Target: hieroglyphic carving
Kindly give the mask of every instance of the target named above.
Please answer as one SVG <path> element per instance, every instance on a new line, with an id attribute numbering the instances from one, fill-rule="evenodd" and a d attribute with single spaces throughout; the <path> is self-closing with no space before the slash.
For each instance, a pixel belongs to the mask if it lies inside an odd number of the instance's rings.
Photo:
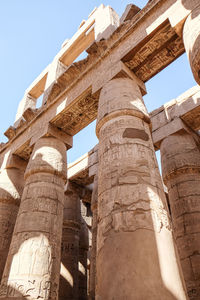
<path id="1" fill-rule="evenodd" d="M 69 112 L 69 109 L 64 110 L 57 116 L 52 120 L 52 124 L 53 124 L 59 128 L 61 128 L 66 132 L 69 134 L 73 135 L 77 133 L 78 131 L 86 126 L 90 123 L 96 118 L 98 105 L 98 96 L 97 94 L 93 95 L 91 95 L 91 91 L 89 94 L 84 96 L 80 98 Z"/>
<path id="2" fill-rule="evenodd" d="M 10 280 L 9 285 L 5 284 L 1 284 L 0 289 L 0 297 L 12 297 L 23 296 L 24 298 L 29 297 L 27 298 L 28 300 L 30 296 L 31 298 L 29 299 L 42 299 L 46 300 L 49 299 L 53 299 L 51 300 L 57 299 L 57 285 L 48 280 L 44 280 L 40 281 L 33 279 L 34 280 L 29 279 L 26 284 L 19 284 L 11 281 Z"/>
<path id="3" fill-rule="evenodd" d="M 20 296 L 27 297 L 27 299 L 57 299 L 59 277 L 60 261 L 60 252 L 63 217 L 64 185 L 66 174 L 66 147 L 64 143 L 52 137 L 45 137 L 38 140 L 34 148 L 31 158 L 27 167 L 25 176 L 26 180 L 20 207 L 12 240 L 2 281 L 0 298 L 5 298 L 11 295 L 15 298 Z"/>
<path id="4" fill-rule="evenodd" d="M 187 132 L 182 130 L 182 131 L 168 136 L 161 142 L 161 155 L 163 179 L 168 189 L 169 200 L 171 211 L 174 236 L 175 236 L 177 246 L 188 293 L 191 300 L 198 300 L 200 296 L 199 279 L 199 265 L 198 261 L 200 250 L 200 232 L 199 228 L 200 218 L 200 205 L 199 201 L 200 189 L 200 152 L 197 144 L 192 135 Z"/>
<path id="5" fill-rule="evenodd" d="M 52 256 L 51 249 L 47 238 L 41 235 L 40 237 L 30 238 L 26 239 L 18 251 L 14 256 L 11 264 L 9 276 L 9 280 L 6 282 L 3 281 L 0 290 L 0 297 L 10 296 L 15 297 L 19 294 L 23 295 L 25 297 L 31 297 L 35 299 L 41 298 L 43 299 L 54 299 L 56 295 L 56 291 L 49 288 L 52 285 L 51 280 Z M 49 294 L 50 290 L 52 294 L 55 294 L 52 298 L 49 298 Z M 20 279 L 16 281 L 14 278 L 17 274 Z M 42 276 L 42 279 L 38 278 L 38 275 Z M 26 276 L 24 279 L 24 274 Z"/>
<path id="6" fill-rule="evenodd" d="M 166 200 L 155 156 L 148 120 L 142 117 L 147 114 L 137 82 L 128 79 L 120 78 L 112 80 L 101 90 L 97 123 L 99 142 L 98 155 L 99 159 L 98 174 L 98 214 L 97 249 L 97 277 L 96 298 L 108 299 L 113 298 L 120 299 L 131 298 L 146 299 L 156 290 L 153 299 L 159 299 L 158 290 L 168 298 L 167 291 L 163 290 L 163 283 L 166 279 L 167 284 L 182 293 L 181 299 L 186 299 L 184 288 L 180 281 L 178 269 L 178 264 L 174 263 L 176 259 L 173 248 L 173 239 Z M 144 278 L 145 282 L 151 275 L 146 274 L 153 269 L 155 288 L 148 284 L 142 287 L 139 283 Z M 171 244 L 167 253 L 170 258 L 167 265 L 165 251 L 160 245 Z M 160 260 L 165 267 L 166 272 L 160 282 Z M 175 281 L 180 283 L 178 288 L 172 277 L 176 274 L 171 270 L 177 269 Z M 152 256 L 151 250 L 159 256 Z M 113 278 L 111 290 L 109 281 Z M 132 103 L 132 113 L 127 114 L 131 109 Z M 130 262 L 126 265 L 127 257 Z M 156 264 L 159 271 L 155 271 Z M 117 105 L 120 101 L 117 114 Z M 136 289 L 130 289 L 134 285 Z M 127 279 L 122 281 L 122 277 Z"/>
<path id="7" fill-rule="evenodd" d="M 154 32 L 148 36 L 146 42 L 143 41 L 141 45 L 137 45 L 135 49 L 131 50 L 122 60 L 139 78 L 145 82 L 155 75 L 174 60 L 174 58 L 180 56 L 184 51 L 184 47 L 182 39 L 178 36 L 167 20 L 157 28 L 155 32 Z"/>

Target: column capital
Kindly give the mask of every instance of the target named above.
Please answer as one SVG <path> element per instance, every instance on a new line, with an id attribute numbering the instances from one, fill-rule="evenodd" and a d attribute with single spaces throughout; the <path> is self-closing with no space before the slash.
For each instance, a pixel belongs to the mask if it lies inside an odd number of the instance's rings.
<path id="1" fill-rule="evenodd" d="M 67 149 L 69 149 L 72 147 L 73 143 L 73 137 L 70 135 L 66 133 L 52 124 L 48 122 L 46 125 L 45 123 L 43 127 L 40 127 L 40 129 L 32 138 L 30 144 L 30 146 L 33 146 L 37 141 L 39 139 L 42 137 L 47 137 L 49 136 L 54 137 L 61 141 L 65 144 Z"/>
<path id="2" fill-rule="evenodd" d="M 121 77 L 119 78 L 115 78 L 106 83 L 103 87 L 100 94 L 99 103 L 99 108 L 98 113 L 97 120 L 96 133 L 98 138 L 99 132 L 103 125 L 110 120 L 118 117 L 127 116 L 134 116 L 143 120 L 147 123 L 150 123 L 150 119 L 142 98 L 142 94 L 139 86 L 137 81 L 133 79 Z"/>
<path id="3" fill-rule="evenodd" d="M 118 78 L 127 78 L 132 79 L 132 80 L 137 82 L 137 86 L 138 85 L 142 95 L 144 96 L 147 93 L 145 83 L 136 76 L 121 60 L 113 64 L 112 68 L 111 69 L 109 64 L 109 68 L 108 70 L 104 70 L 101 75 L 99 73 L 97 80 L 93 83 L 92 88 L 92 92 L 93 94 L 101 90 L 107 83 L 113 79 Z"/>
<path id="4" fill-rule="evenodd" d="M 46 136 L 38 139 L 35 144 L 34 148 L 25 173 L 25 179 L 33 174 L 40 173 L 40 176 L 44 177 L 44 174 L 53 174 L 66 181 L 67 173 L 66 150 L 65 144 L 61 140 L 51 136 Z"/>
<path id="5" fill-rule="evenodd" d="M 181 174 L 187 174 L 200 173 L 200 154 L 198 140 L 199 142 L 199 136 L 195 140 L 193 135 L 187 130 L 184 128 L 164 138 L 161 144 L 160 150 L 161 152 L 162 172 L 163 180 L 165 184 L 171 179 L 176 177 Z"/>
<path id="6" fill-rule="evenodd" d="M 181 118 L 177 117 L 170 122 L 165 124 L 164 126 L 160 127 L 153 132 L 152 135 L 153 142 L 156 149 L 160 149 L 162 143 L 164 139 L 171 135 L 176 134 L 180 132 L 186 132 L 192 135 L 194 139 L 198 141 L 199 139 L 199 138 L 196 133 L 192 130 L 183 122 Z"/>

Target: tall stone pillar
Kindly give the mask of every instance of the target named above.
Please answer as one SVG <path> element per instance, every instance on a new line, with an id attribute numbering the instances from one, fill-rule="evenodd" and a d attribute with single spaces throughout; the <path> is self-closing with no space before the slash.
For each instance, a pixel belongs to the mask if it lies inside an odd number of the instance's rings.
<path id="1" fill-rule="evenodd" d="M 197 83 L 200 84 L 200 6 L 198 3 L 198 6 L 194 9 L 192 11 L 187 18 L 184 25 L 183 32 L 183 39 L 185 48 L 191 67 L 193 74 L 194 77 Z"/>
<path id="2" fill-rule="evenodd" d="M 200 299 L 200 152 L 192 136 L 185 131 L 182 131 L 169 136 L 162 141 L 160 150 L 161 154 L 163 178 L 168 189 L 169 201 L 171 210 L 173 227 L 178 250 L 189 297 L 192 300 Z"/>
<path id="3" fill-rule="evenodd" d="M 149 118 L 142 97 L 141 93 L 136 81 L 126 78 L 116 78 L 105 84 L 100 94 L 96 134 L 99 138 L 98 198 L 98 225 L 97 248 L 97 259 L 96 263 L 97 273 L 96 300 L 111 299 L 126 300 L 141 299 L 155 300 L 166 299 L 187 299 L 179 271 L 168 214 L 165 196 L 157 164 L 149 126 Z"/>
<path id="4" fill-rule="evenodd" d="M 86 223 L 82 216 L 81 217 L 81 228 L 80 233 L 79 252 L 79 300 L 87 300 L 87 261 L 88 257 L 89 241 L 88 228 Z"/>
<path id="5" fill-rule="evenodd" d="M 38 140 L 35 145 L 25 173 L 25 185 L 13 235 L 6 264 L 1 284 L 0 294 L 0 298 L 8 299 L 12 298 L 21 299 L 39 299 L 52 300 L 58 298 L 58 290 L 60 270 L 60 255 L 63 218 L 64 186 L 66 179 L 66 147 L 63 142 L 53 137 L 43 137 Z"/>
<path id="6" fill-rule="evenodd" d="M 4 168 L 0 173 L 0 280 L 1 280 L 7 257 L 11 240 L 14 227 L 19 207 L 24 185 L 24 165 L 25 161 L 24 161 L 19 158 L 15 157 L 14 158 L 12 154 L 11 162 L 8 167 Z"/>
<path id="7" fill-rule="evenodd" d="M 67 188 L 65 194 L 64 209 L 63 232 L 62 236 L 61 259 L 61 272 L 59 290 L 59 300 L 78 300 L 78 283 L 79 275 L 78 271 L 79 249 L 80 221 L 80 200 L 78 188 L 72 183 L 68 181 Z"/>
<path id="8" fill-rule="evenodd" d="M 89 286 L 89 290 L 90 300 L 95 300 L 95 296 L 96 276 L 96 257 L 97 237 L 97 216 L 98 198 L 98 175 L 95 175 L 94 178 L 93 189 L 91 202 L 92 218 L 92 245 L 90 259 L 90 269 Z"/>

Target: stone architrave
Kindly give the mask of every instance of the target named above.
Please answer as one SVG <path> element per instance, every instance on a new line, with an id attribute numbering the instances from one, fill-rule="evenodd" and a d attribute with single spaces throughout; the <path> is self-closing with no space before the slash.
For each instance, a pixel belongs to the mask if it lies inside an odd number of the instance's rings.
<path id="1" fill-rule="evenodd" d="M 59 300 L 78 300 L 78 283 L 79 275 L 78 271 L 79 249 L 80 223 L 80 192 L 78 188 L 75 184 L 68 182 L 67 187 L 65 194 L 64 208 L 63 229 L 62 237 L 61 256 L 61 272 L 59 288 Z"/>
<path id="2" fill-rule="evenodd" d="M 109 299 L 127 300 L 140 299 L 157 300 L 166 299 L 187 299 L 182 278 L 179 269 L 168 214 L 168 209 L 161 179 L 159 172 L 149 126 L 149 119 L 140 90 L 135 80 L 124 78 L 116 78 L 104 85 L 100 94 L 96 132 L 99 140 L 98 193 L 98 219 L 97 252 L 96 268 L 97 272 L 96 299 L 100 300 Z"/>
<path id="3" fill-rule="evenodd" d="M 25 173 L 25 185 L 17 218 L 7 260 L 2 279 L 0 290 L 0 298 L 9 299 L 25 299 L 33 300 L 35 299 L 54 300 L 58 299 L 58 290 L 60 271 L 60 255 L 63 218 L 64 186 L 66 179 L 67 164 L 66 163 L 66 147 L 63 142 L 53 137 L 42 137 L 36 142 Z"/>
<path id="4" fill-rule="evenodd" d="M 90 267 L 89 286 L 89 292 L 90 300 L 95 300 L 95 295 L 96 275 L 96 257 L 97 237 L 97 218 L 98 198 L 98 175 L 94 175 L 93 189 L 91 202 L 92 218 L 92 244 L 90 258 Z"/>
<path id="5" fill-rule="evenodd" d="M 81 226 L 80 233 L 79 252 L 79 300 L 86 300 L 88 299 L 87 294 L 87 261 L 88 257 L 89 241 L 89 237 L 88 228 L 86 222 L 83 217 L 82 215 L 81 218 L 80 222 Z M 81 204 L 82 205 L 83 205 L 82 201 Z"/>
<path id="6" fill-rule="evenodd" d="M 14 229 L 16 219 L 24 186 L 24 170 L 23 166 L 24 162 L 21 163 L 21 167 L 14 162 L 8 168 L 4 168 L 0 173 L 0 280 L 1 280 L 8 253 L 13 231 Z M 18 158 L 18 163 L 20 160 Z"/>
<path id="7" fill-rule="evenodd" d="M 169 200 L 172 218 L 173 228 L 184 277 L 189 297 L 192 300 L 196 300 L 200 299 L 200 200 L 200 151 L 193 137 L 189 133 L 184 130 L 182 130 L 165 138 L 162 142 L 160 147 L 161 155 L 163 179 L 168 189 Z"/>
<path id="8" fill-rule="evenodd" d="M 193 74 L 194 77 L 197 83 L 200 84 L 200 5 L 199 5 L 194 9 L 192 11 L 187 18 L 184 25 L 183 32 L 183 39 L 185 48 L 190 64 Z"/>

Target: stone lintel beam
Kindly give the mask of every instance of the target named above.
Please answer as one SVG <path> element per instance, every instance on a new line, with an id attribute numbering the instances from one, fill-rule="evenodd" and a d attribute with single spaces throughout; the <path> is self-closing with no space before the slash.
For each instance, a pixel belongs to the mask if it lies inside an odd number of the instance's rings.
<path id="1" fill-rule="evenodd" d="M 4 134 L 9 140 L 13 138 L 16 134 L 16 130 L 15 127 L 11 126 L 4 132 Z"/>
<path id="2" fill-rule="evenodd" d="M 141 9 L 137 6 L 133 4 L 128 4 L 126 7 L 126 8 L 123 14 L 120 19 L 120 24 L 121 24 L 132 19 Z"/>
<path id="3" fill-rule="evenodd" d="M 15 168 L 20 169 L 25 171 L 25 170 L 27 166 L 27 161 L 24 160 L 18 156 L 14 154 L 10 154 L 7 160 L 5 167 L 7 169 Z"/>
<path id="4" fill-rule="evenodd" d="M 152 135 L 155 149 L 158 150 L 163 139 L 170 135 L 179 131 L 182 129 L 183 129 L 183 123 L 180 118 L 177 118 L 175 119 L 169 123 L 153 132 Z"/>
<path id="5" fill-rule="evenodd" d="M 194 138 L 197 139 L 199 138 L 196 133 L 191 130 L 181 119 L 182 118 L 176 118 L 169 123 L 168 123 L 164 126 L 158 129 L 152 133 L 153 140 L 154 146 L 156 150 L 160 149 L 161 142 L 167 137 L 170 135 L 174 134 L 182 130 L 184 130 L 192 135 L 193 135 Z"/>
<path id="6" fill-rule="evenodd" d="M 147 93 L 146 88 L 144 82 L 137 77 L 121 60 L 116 63 L 113 64 L 111 68 L 110 64 L 107 68 L 107 69 L 104 68 L 97 78 L 97 80 L 93 83 L 92 88 L 92 93 L 95 93 L 101 89 L 106 83 L 115 78 L 127 78 L 132 79 L 136 81 L 140 89 L 141 93 L 143 96 Z"/>
<path id="7" fill-rule="evenodd" d="M 27 161 L 23 159 L 17 155 L 15 154 L 11 151 L 7 151 L 4 156 L 0 156 L 0 172 L 4 170 L 5 169 L 13 169 L 11 168 L 19 169 L 23 171 L 25 171 L 25 170 L 27 166 Z"/>
<path id="8" fill-rule="evenodd" d="M 104 33 L 103 38 L 108 38 L 108 45 L 112 52 L 118 52 L 113 54 L 118 57 L 119 60 L 133 49 L 140 44 L 144 43 L 145 39 L 157 29 L 160 25 L 160 24 L 168 19 L 173 28 L 178 29 L 188 15 L 195 7 L 198 3 L 198 1 L 185 0 L 183 4 L 182 1 L 177 1 L 172 5 L 171 1 L 152 0 L 142 10 L 138 12 L 136 16 L 131 19 L 126 26 L 117 27 L 119 21 L 114 11 L 109 7 L 102 6 L 91 13 L 88 20 L 82 24 L 82 25 L 73 37 L 66 43 L 64 45 L 58 55 L 60 61 L 67 66 L 71 65 L 71 64 L 78 55 L 88 47 Z M 36 99 L 44 92 L 44 90 L 50 66 L 47 66 L 46 68 L 26 90 L 26 94 L 27 94 Z M 106 34 L 106 31 L 110 33 L 117 28 L 117 31 L 111 36 Z M 120 49 L 113 49 L 119 46 L 118 40 L 120 39 Z M 101 57 L 103 59 L 107 51 L 106 50 Z M 129 12 L 126 18 L 130 19 Z M 155 15 L 155 8 L 157 9 L 157 13 Z M 94 66 L 96 63 L 93 58 Z M 145 31 L 143 27 L 145 23 Z M 107 30 L 110 26 L 111 28 Z"/>
<path id="9" fill-rule="evenodd" d="M 0 149 L 2 149 L 4 147 L 5 143 L 0 143 Z"/>
<path id="10" fill-rule="evenodd" d="M 63 64 L 63 63 L 59 61 L 58 55 L 56 55 L 56 56 L 51 64 L 49 68 L 48 74 L 45 86 L 45 90 L 49 88 L 52 84 L 52 83 L 56 81 L 56 80 L 67 68 L 67 66 Z"/>
<path id="11" fill-rule="evenodd" d="M 35 136 L 32 137 L 30 144 L 30 146 L 33 146 L 38 139 L 44 136 L 51 136 L 56 138 L 61 141 L 66 145 L 67 149 L 69 149 L 72 147 L 73 143 L 73 137 L 67 134 L 61 130 L 50 123 L 46 124 L 42 129 L 42 130 L 38 132 Z"/>
<path id="12" fill-rule="evenodd" d="M 24 96 L 20 102 L 18 106 L 18 108 L 15 120 L 14 126 L 17 127 L 22 119 L 23 119 L 23 114 L 26 109 L 29 108 L 35 109 L 36 108 L 37 98 L 36 98 L 32 96 L 27 92 L 25 92 Z"/>
<path id="13" fill-rule="evenodd" d="M 29 107 L 29 108 L 26 109 L 23 114 L 23 118 L 28 122 L 29 122 L 35 117 L 37 113 L 37 109 L 33 109 Z"/>
<path id="14" fill-rule="evenodd" d="M 46 81 L 48 72 L 49 70 L 50 65 L 48 65 L 38 76 L 31 84 L 28 88 L 27 88 L 25 93 L 28 94 L 34 98 L 36 98 L 36 99 L 40 97 L 44 91 Z"/>
<path id="15" fill-rule="evenodd" d="M 98 163 L 98 156 L 97 149 L 98 151 L 98 146 L 97 144 L 94 148 L 84 155 L 82 156 L 74 162 L 68 165 L 68 172 L 67 176 L 71 181 L 76 183 L 80 185 L 87 185 L 93 182 L 93 178 L 96 173 L 96 171 Z"/>
<path id="16" fill-rule="evenodd" d="M 144 74 L 148 74 L 146 81 L 151 77 L 146 70 L 140 68 L 147 57 L 143 57 L 139 51 L 142 47 L 146 47 L 146 43 L 150 43 L 148 47 L 147 56 L 151 57 L 151 48 L 157 53 L 152 45 L 154 35 L 161 24 L 165 23 L 169 19 L 171 26 L 164 27 L 164 36 L 175 37 L 172 29 L 179 25 L 188 15 L 195 6 L 198 1 L 192 1 L 188 0 L 182 1 L 169 1 L 153 0 L 146 5 L 134 18 L 117 28 L 110 38 L 104 41 L 103 44 L 106 44 L 106 48 L 102 47 L 101 55 L 89 55 L 86 59 L 76 63 L 80 71 L 78 76 L 73 71 L 70 77 L 71 67 L 61 76 L 64 88 L 57 94 L 52 95 L 52 100 L 47 106 L 42 108 L 37 117 L 41 120 L 33 120 L 23 131 L 19 131 L 15 138 L 15 143 L 11 146 L 17 151 L 32 138 L 33 134 L 39 126 L 38 123 L 43 124 L 46 122 L 51 122 L 54 118 L 62 115 L 62 113 L 69 115 L 74 113 L 78 99 L 89 87 L 94 86 L 101 88 L 101 84 L 97 84 L 97 78 L 104 72 L 105 77 L 110 71 L 111 67 L 124 58 L 131 50 L 134 57 L 138 52 L 141 57 L 139 60 L 139 65 L 135 67 L 139 68 L 138 72 L 141 73 L 140 80 Z M 34 98 L 39 97 L 44 88 L 49 66 L 41 75 L 26 91 Z M 87 123 L 80 122 L 80 128 L 76 128 L 76 133 L 95 119 L 97 110 L 95 108 L 91 118 Z M 177 58 L 182 52 L 178 51 L 171 56 L 170 63 Z M 153 73 L 154 75 L 167 65 L 157 65 Z M 161 41 L 160 50 L 168 41 L 162 40 L 159 31 L 158 36 Z M 68 57 L 69 52 L 65 52 L 70 43 L 66 43 L 66 48 L 62 51 L 67 55 L 63 55 L 63 59 Z M 0 151 L 2 152 L 10 147 L 10 142 Z M 86 23 L 80 29 L 85 33 L 84 28 L 86 28 Z M 74 125 L 70 124 L 71 133 L 74 129 Z M 97 43 L 99 49 L 102 44 L 101 41 Z M 164 56 L 165 59 L 158 60 L 164 62 L 168 57 Z M 93 26 L 91 21 L 88 29 Z M 173 45 L 173 49 L 180 48 Z M 83 112 L 82 118 L 86 112 Z M 157 12 L 155 15 L 155 8 Z M 66 61 L 60 60 L 64 63 Z"/>
<path id="17" fill-rule="evenodd" d="M 184 93 L 177 98 L 170 101 L 159 108 L 150 113 L 150 115 L 152 126 L 152 132 L 154 145 L 157 151 L 159 149 L 161 140 L 169 135 L 179 131 L 182 127 L 186 127 L 191 129 L 191 133 L 193 130 L 194 132 L 200 129 L 200 122 L 198 117 L 200 110 L 200 101 L 199 103 L 200 95 L 200 86 L 195 86 Z"/>

